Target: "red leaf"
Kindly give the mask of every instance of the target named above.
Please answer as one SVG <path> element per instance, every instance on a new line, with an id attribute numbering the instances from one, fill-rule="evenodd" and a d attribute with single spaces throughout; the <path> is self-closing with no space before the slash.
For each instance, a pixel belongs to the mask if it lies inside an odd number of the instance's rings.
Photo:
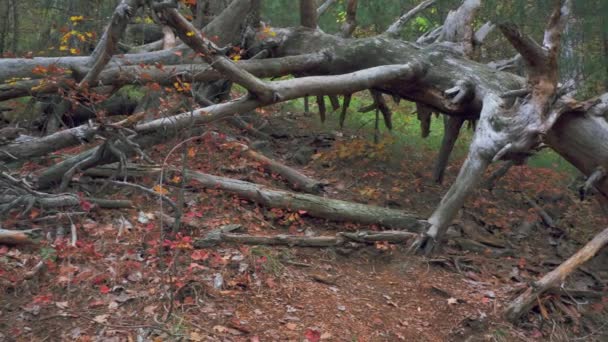
<path id="1" fill-rule="evenodd" d="M 85 211 L 87 212 L 91 210 L 92 206 L 91 202 L 87 201 L 83 199 L 81 199 L 80 204 L 81 208 Z"/>
<path id="2" fill-rule="evenodd" d="M 108 294 L 111 290 L 108 286 L 104 285 L 101 285 L 99 289 L 102 294 Z"/>
<path id="3" fill-rule="evenodd" d="M 321 338 L 321 333 L 318 331 L 311 329 L 307 329 L 306 333 L 305 334 L 305 338 L 310 342 L 319 342 Z"/>
<path id="4" fill-rule="evenodd" d="M 49 304 L 52 300 L 52 294 L 48 294 L 46 295 L 41 295 L 34 297 L 33 302 L 33 303 L 38 304 Z"/>
<path id="5" fill-rule="evenodd" d="M 526 266 L 526 259 L 522 257 L 523 258 L 520 258 L 518 262 L 518 266 L 520 269 L 524 269 Z"/>
<path id="6" fill-rule="evenodd" d="M 204 250 L 195 250 L 191 255 L 191 259 L 197 261 L 203 261 L 209 258 L 209 252 L 208 252 Z"/>

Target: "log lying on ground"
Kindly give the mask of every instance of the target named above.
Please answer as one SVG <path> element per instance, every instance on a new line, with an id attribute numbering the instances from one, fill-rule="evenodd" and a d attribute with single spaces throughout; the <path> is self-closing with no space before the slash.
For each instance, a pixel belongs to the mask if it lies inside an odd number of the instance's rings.
<path id="1" fill-rule="evenodd" d="M 13 203 L 23 197 L 23 202 L 27 203 L 31 199 L 42 208 L 46 209 L 71 207 L 80 206 L 83 200 L 91 203 L 103 208 L 113 209 L 118 208 L 133 208 L 134 206 L 131 200 L 118 200 L 87 197 L 83 197 L 82 201 L 78 196 L 69 194 L 61 195 L 36 196 L 36 195 L 29 194 L 24 196 L 6 195 L 0 195 L 0 209 L 6 206 L 8 207 Z"/>
<path id="2" fill-rule="evenodd" d="M 15 245 L 31 244 L 36 242 L 32 239 L 36 238 L 36 230 L 8 230 L 0 228 L 0 244 Z"/>
<path id="3" fill-rule="evenodd" d="M 223 243 L 229 243 L 249 245 L 258 245 L 300 247 L 315 247 L 319 248 L 336 247 L 344 246 L 351 243 L 360 244 L 372 244 L 378 242 L 386 242 L 400 244 L 409 242 L 416 237 L 415 233 L 400 231 L 387 231 L 377 232 L 363 231 L 350 233 L 346 232 L 339 233 L 335 236 L 325 236 L 311 237 L 292 235 L 258 236 L 231 233 L 219 231 L 213 231 L 205 237 L 194 242 L 194 247 L 199 248 L 208 248 Z"/>
<path id="4" fill-rule="evenodd" d="M 558 267 L 544 276 L 513 301 L 506 310 L 505 315 L 508 320 L 515 323 L 527 312 L 533 307 L 540 295 L 553 288 L 561 286 L 565 279 L 581 265 L 592 258 L 603 248 L 608 244 L 608 228 L 597 235 L 589 242 L 571 257 Z"/>
<path id="5" fill-rule="evenodd" d="M 292 210 L 304 210 L 311 216 L 336 221 L 344 221 L 371 225 L 375 224 L 394 229 L 401 229 L 413 232 L 420 232 L 427 226 L 426 222 L 417 218 L 413 215 L 403 211 L 339 200 L 275 189 L 265 186 L 249 182 L 223 177 L 211 175 L 187 169 L 184 178 L 198 182 L 205 188 L 220 190 L 234 194 L 240 197 L 260 204 L 269 208 L 278 208 Z M 126 173 L 130 176 L 152 176 L 160 174 L 161 170 L 160 166 L 143 166 L 129 164 L 126 168 Z M 91 169 L 85 174 L 105 177 L 111 175 L 115 172 L 115 167 L 108 166 Z M 181 171 L 170 167 L 170 171 L 177 172 Z"/>
<path id="6" fill-rule="evenodd" d="M 261 166 L 270 171 L 278 174 L 287 180 L 291 188 L 295 190 L 313 194 L 321 192 L 323 185 L 322 183 L 315 180 L 288 166 L 267 157 L 260 153 L 249 148 L 247 148 L 243 153 L 249 158 L 258 162 L 261 163 Z"/>
<path id="7" fill-rule="evenodd" d="M 419 232 L 426 227 L 426 223 L 413 215 L 402 211 L 321 197 L 307 194 L 301 194 L 280 190 L 273 189 L 265 186 L 243 181 L 201 173 L 196 171 L 186 170 L 185 178 L 198 182 L 206 188 L 220 190 L 235 194 L 242 198 L 258 203 L 269 208 L 279 208 L 291 210 L 304 210 L 311 216 L 336 221 L 343 221 L 371 225 L 375 224 L 394 229 L 401 229 L 413 232 Z"/>
<path id="8" fill-rule="evenodd" d="M 295 169 L 270 158 L 242 143 L 233 138 L 229 138 L 228 142 L 240 149 L 243 155 L 250 159 L 260 163 L 261 166 L 268 171 L 278 174 L 286 180 L 292 189 L 308 193 L 315 194 L 321 192 L 323 188 L 323 184 L 303 174 L 299 171 Z"/>

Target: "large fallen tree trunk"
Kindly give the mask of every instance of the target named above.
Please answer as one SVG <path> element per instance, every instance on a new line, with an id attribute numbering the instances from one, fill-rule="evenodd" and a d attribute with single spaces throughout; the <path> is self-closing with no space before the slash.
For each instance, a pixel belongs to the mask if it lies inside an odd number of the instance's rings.
<path id="1" fill-rule="evenodd" d="M 296 211 L 303 210 L 310 216 L 335 221 L 344 221 L 368 225 L 379 225 L 389 228 L 406 230 L 412 232 L 420 232 L 426 227 L 426 223 L 420 220 L 413 215 L 404 211 L 339 200 L 308 194 L 304 194 L 271 188 L 266 186 L 230 178 L 211 175 L 186 169 L 185 178 L 198 183 L 205 188 L 224 191 L 264 206 L 268 208 L 278 208 Z M 155 166 L 143 166 L 130 164 L 126 169 L 126 175 L 130 177 L 147 177 L 160 175 L 162 168 Z M 116 167 L 112 165 L 88 170 L 86 174 L 90 176 L 107 177 L 115 173 Z M 175 168 L 170 168 L 172 172 L 182 172 Z"/>
<path id="2" fill-rule="evenodd" d="M 256 245 L 312 247 L 320 248 L 335 247 L 340 247 L 351 243 L 358 244 L 373 244 L 377 242 L 402 243 L 410 242 L 417 235 L 411 232 L 397 231 L 383 231 L 379 232 L 367 231 L 351 232 L 353 233 L 343 232 L 339 233 L 335 236 L 323 236 L 311 237 L 292 235 L 259 236 L 240 234 L 234 234 L 220 230 L 211 232 L 201 239 L 195 241 L 194 246 L 198 248 L 208 248 L 223 243 L 231 243 L 245 245 Z"/>
<path id="3" fill-rule="evenodd" d="M 592 258 L 603 248 L 608 244 L 608 228 L 597 235 L 582 248 L 567 260 L 554 270 L 548 273 L 539 280 L 535 282 L 523 293 L 514 300 L 508 307 L 505 313 L 508 320 L 514 323 L 518 321 L 520 317 L 529 311 L 534 305 L 542 294 L 551 289 L 560 287 L 568 276 L 584 263 Z"/>
<path id="4" fill-rule="evenodd" d="M 402 211 L 327 198 L 306 194 L 302 194 L 279 190 L 248 182 L 205 174 L 188 170 L 185 176 L 207 188 L 225 191 L 255 202 L 270 208 L 279 208 L 297 211 L 301 210 L 306 211 L 308 215 L 335 221 L 344 221 L 368 225 L 376 224 L 389 228 L 407 230 L 411 232 L 421 232 L 426 224 L 412 215 Z"/>

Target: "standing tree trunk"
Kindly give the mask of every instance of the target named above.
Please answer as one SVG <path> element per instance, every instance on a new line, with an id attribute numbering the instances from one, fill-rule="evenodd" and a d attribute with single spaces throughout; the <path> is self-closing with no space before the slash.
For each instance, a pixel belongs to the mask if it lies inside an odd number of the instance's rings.
<path id="1" fill-rule="evenodd" d="M 17 53 L 18 49 L 19 35 L 18 12 L 18 2 L 15 0 L 9 0 L 9 12 L 12 31 L 11 50 L 13 53 Z"/>
<path id="2" fill-rule="evenodd" d="M 316 29 L 317 25 L 317 15 L 316 0 L 300 0 L 300 25 L 307 28 Z"/>

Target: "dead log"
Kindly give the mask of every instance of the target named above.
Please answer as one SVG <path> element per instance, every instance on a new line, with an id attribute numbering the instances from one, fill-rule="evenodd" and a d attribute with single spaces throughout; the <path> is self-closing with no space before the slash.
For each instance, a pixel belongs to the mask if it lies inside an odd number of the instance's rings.
<path id="1" fill-rule="evenodd" d="M 161 143 L 178 136 L 183 138 L 185 128 L 195 127 L 187 132 L 192 136 L 201 134 L 202 130 L 199 125 L 216 121 L 238 113 L 249 112 L 259 107 L 276 103 L 277 99 L 285 101 L 302 97 L 307 94 L 318 96 L 352 93 L 373 87 L 378 84 L 383 84 L 396 77 L 405 81 L 417 78 L 425 73 L 425 67 L 414 61 L 412 64 L 398 65 L 390 65 L 368 69 L 353 73 L 333 76 L 312 76 L 272 82 L 272 93 L 278 96 L 267 102 L 258 98 L 245 97 L 240 99 L 203 108 L 137 125 L 134 129 L 137 134 L 131 141 L 141 149 Z M 95 162 L 89 162 L 85 165 L 79 165 L 81 171 L 92 167 L 117 161 L 116 156 L 99 150 L 100 146 L 80 154 L 67 159 L 45 170 L 37 179 L 38 187 L 43 189 L 55 185 L 63 179 L 66 173 L 85 160 L 92 160 L 91 156 L 102 153 L 95 158 Z M 116 148 L 128 155 L 135 152 L 131 147 L 118 143 Z"/>
<path id="2" fill-rule="evenodd" d="M 91 86 L 95 84 L 98 76 L 111 59 L 118 47 L 118 43 L 124 32 L 130 19 L 136 12 L 139 7 L 143 4 L 143 0 L 122 0 L 116 8 L 111 18 L 110 22 L 98 44 L 90 57 L 90 62 L 91 68 L 80 82 L 78 87 Z"/>
<path id="3" fill-rule="evenodd" d="M 273 138 L 268 134 L 263 132 L 259 129 L 255 127 L 251 124 L 242 119 L 239 115 L 235 115 L 234 117 L 228 118 L 228 122 L 232 125 L 242 130 L 259 139 L 270 141 Z"/>
<path id="4" fill-rule="evenodd" d="M 505 312 L 505 316 L 510 322 L 515 323 L 534 306 L 540 296 L 547 291 L 553 288 L 560 287 L 568 276 L 584 263 L 592 258 L 603 248 L 608 244 L 608 228 L 597 235 L 582 248 L 571 257 L 555 269 L 544 276 L 539 280 L 535 282 L 523 293 L 514 300 L 508 307 Z"/>
<path id="5" fill-rule="evenodd" d="M 245 145 L 241 144 L 243 151 L 242 153 L 249 158 L 260 163 L 262 167 L 281 176 L 287 181 L 291 188 L 298 191 L 302 191 L 307 193 L 316 194 L 322 191 L 323 187 L 323 183 L 317 181 L 290 167 L 268 157 L 252 149 Z"/>
<path id="6" fill-rule="evenodd" d="M 35 241 L 34 239 L 38 237 L 36 233 L 39 229 L 29 230 L 8 230 L 0 228 L 0 244 L 13 245 L 33 244 Z"/>
<path id="7" fill-rule="evenodd" d="M 194 171 L 188 170 L 185 176 L 207 188 L 220 190 L 235 194 L 242 198 L 258 203 L 269 208 L 279 208 L 297 211 L 302 210 L 311 216 L 336 221 L 344 221 L 368 225 L 375 224 L 394 229 L 403 229 L 412 232 L 421 231 L 426 224 L 407 212 L 402 211 L 321 197 L 307 194 L 302 194 L 273 189 L 265 186 L 238 180 L 206 174 Z"/>
<path id="8" fill-rule="evenodd" d="M 277 246 L 300 247 L 312 247 L 317 248 L 340 247 L 353 243 L 358 244 L 373 244 L 377 242 L 387 242 L 395 244 L 402 244 L 410 241 L 417 235 L 411 232 L 395 231 L 386 231 L 378 232 L 362 231 L 349 233 L 345 232 L 339 233 L 335 236 L 325 236 L 311 237 L 292 235 L 260 236 L 247 235 L 243 234 L 236 234 L 219 231 L 218 232 L 213 231 L 205 237 L 194 242 L 194 247 L 199 248 L 206 248 L 218 245 L 222 243 L 230 243 L 242 245 L 260 245 Z"/>

